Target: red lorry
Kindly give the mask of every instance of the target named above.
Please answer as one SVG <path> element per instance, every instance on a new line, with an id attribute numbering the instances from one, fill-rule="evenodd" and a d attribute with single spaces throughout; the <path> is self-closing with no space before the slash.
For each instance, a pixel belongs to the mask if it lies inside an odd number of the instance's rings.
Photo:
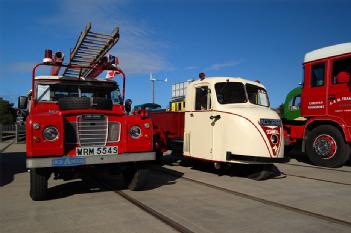
<path id="1" fill-rule="evenodd" d="M 285 102 L 283 122 L 286 146 L 299 145 L 302 151 L 306 153 L 312 163 L 316 165 L 330 167 L 339 167 L 345 164 L 350 158 L 351 128 L 351 43 L 344 43 L 315 50 L 306 54 L 303 65 L 304 69 L 304 80 L 301 88 L 296 88 L 289 93 Z"/>
<path id="2" fill-rule="evenodd" d="M 116 60 L 106 58 L 106 54 L 118 40 L 119 36 L 118 28 L 110 35 L 92 32 L 90 23 L 79 38 L 75 47 L 70 54 L 70 60 L 68 64 L 63 64 L 63 53 L 58 51 L 52 59 L 51 51 L 47 49 L 44 61 L 33 68 L 32 81 L 32 90 L 28 96 L 19 97 L 19 109 L 30 109 L 25 123 L 27 133 L 26 142 L 27 166 L 30 172 L 30 195 L 33 200 L 45 200 L 48 196 L 48 180 L 52 173 L 55 179 L 62 179 L 67 180 L 75 178 L 88 169 L 103 168 L 103 169 L 120 168 L 125 182 L 131 190 L 141 189 L 145 183 L 147 162 L 155 160 L 155 152 L 153 152 L 152 121 L 144 115 L 129 115 L 127 111 L 130 106 L 123 105 L 125 92 L 125 76 L 122 70 L 116 66 Z M 96 78 L 96 77 L 105 70 L 122 75 L 123 79 L 122 92 L 116 80 Z M 51 66 L 51 75 L 36 75 L 37 67 Z M 65 67 L 63 74 L 59 75 L 60 67 Z"/>

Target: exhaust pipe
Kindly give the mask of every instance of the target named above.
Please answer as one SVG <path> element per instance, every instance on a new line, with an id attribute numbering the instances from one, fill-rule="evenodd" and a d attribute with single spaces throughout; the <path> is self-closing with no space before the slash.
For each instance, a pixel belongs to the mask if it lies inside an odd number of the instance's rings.
<path id="1" fill-rule="evenodd" d="M 64 60 L 64 53 L 61 51 L 59 51 L 54 54 L 54 58 L 53 60 L 54 66 L 52 66 L 50 74 L 53 76 L 57 76 L 60 70 L 62 64 Z"/>

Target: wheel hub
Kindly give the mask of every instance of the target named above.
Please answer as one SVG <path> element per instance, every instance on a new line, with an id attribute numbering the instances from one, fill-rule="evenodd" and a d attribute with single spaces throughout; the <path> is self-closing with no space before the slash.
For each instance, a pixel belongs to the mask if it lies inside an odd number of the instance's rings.
<path id="1" fill-rule="evenodd" d="M 315 152 L 316 153 L 323 159 L 331 159 L 336 154 L 337 146 L 336 142 L 332 136 L 323 134 L 325 135 L 320 135 L 314 140 L 313 144 L 313 148 Z"/>

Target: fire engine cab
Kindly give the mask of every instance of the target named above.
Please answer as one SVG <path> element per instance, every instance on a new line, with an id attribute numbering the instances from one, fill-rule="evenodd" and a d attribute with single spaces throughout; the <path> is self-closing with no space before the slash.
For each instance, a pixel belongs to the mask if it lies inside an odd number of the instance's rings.
<path id="1" fill-rule="evenodd" d="M 288 145 L 300 145 L 302 149 L 307 155 L 311 162 L 316 165 L 331 167 L 339 167 L 346 163 L 350 157 L 351 129 L 351 43 L 344 43 L 315 50 L 306 54 L 304 61 L 304 81 L 301 88 L 296 88 L 289 93 L 285 101 L 283 122 L 284 124 L 285 141 Z"/>
<path id="2" fill-rule="evenodd" d="M 135 114 L 131 115 L 125 110 L 131 108 L 123 104 L 125 96 L 125 76 L 123 72 L 116 64 L 116 58 L 108 58 L 104 55 L 117 43 L 119 36 L 119 31 L 117 27 L 110 35 L 92 32 L 90 23 L 81 34 L 74 49 L 71 51 L 69 64 L 63 64 L 63 53 L 58 51 L 52 59 L 51 51 L 47 49 L 44 61 L 33 68 L 32 81 L 32 90 L 27 97 L 19 97 L 19 109 L 29 108 L 29 114 L 26 120 L 27 135 L 26 140 L 27 166 L 30 172 L 30 195 L 33 200 L 42 200 L 47 198 L 48 190 L 48 179 L 53 174 L 56 179 L 69 179 L 74 178 L 84 170 L 97 167 L 108 168 L 120 168 L 125 182 L 131 190 L 141 189 L 145 183 L 146 175 L 146 162 L 155 160 L 155 152 L 153 152 L 152 121 L 143 114 Z M 112 78 L 98 78 L 96 77 L 105 70 L 109 70 L 114 74 L 121 74 L 123 80 L 122 91 L 116 81 Z M 50 75 L 36 75 L 37 68 L 50 65 L 51 69 Z M 58 75 L 61 67 L 65 68 L 62 75 Z"/>

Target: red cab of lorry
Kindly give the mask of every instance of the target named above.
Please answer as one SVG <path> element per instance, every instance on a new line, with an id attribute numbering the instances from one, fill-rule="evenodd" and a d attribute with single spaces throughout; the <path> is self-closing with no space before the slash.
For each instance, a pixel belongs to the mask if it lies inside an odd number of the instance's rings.
<path id="1" fill-rule="evenodd" d="M 315 50 L 306 54 L 303 65 L 304 69 L 304 80 L 300 91 L 296 91 L 294 95 L 289 95 L 289 100 L 286 101 L 285 116 L 289 116 L 289 112 L 293 111 L 300 110 L 300 114 L 291 119 L 283 118 L 285 138 L 285 142 L 289 145 L 300 145 L 302 149 L 307 155 L 312 163 L 316 165 L 330 167 L 339 167 L 345 164 L 350 158 L 351 128 L 351 43 L 344 43 Z"/>

